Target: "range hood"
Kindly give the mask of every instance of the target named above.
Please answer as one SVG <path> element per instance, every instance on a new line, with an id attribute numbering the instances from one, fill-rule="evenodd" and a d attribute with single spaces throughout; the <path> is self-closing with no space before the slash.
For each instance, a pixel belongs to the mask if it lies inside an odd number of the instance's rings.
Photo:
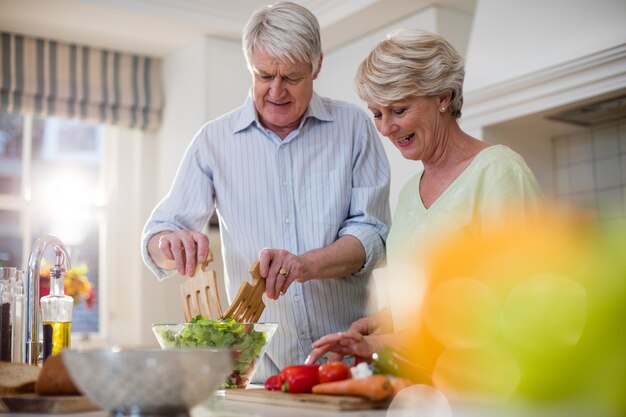
<path id="1" fill-rule="evenodd" d="M 618 121 L 626 118 L 626 95 L 587 104 L 552 115 L 548 115 L 547 118 L 550 119 L 587 127 Z"/>

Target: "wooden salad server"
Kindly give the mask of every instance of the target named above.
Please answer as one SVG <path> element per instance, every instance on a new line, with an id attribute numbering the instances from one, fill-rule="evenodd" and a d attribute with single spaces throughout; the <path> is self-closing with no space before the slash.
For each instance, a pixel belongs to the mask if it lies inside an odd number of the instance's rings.
<path id="1" fill-rule="evenodd" d="M 262 296 L 265 291 L 265 281 L 260 274 L 260 261 L 257 259 L 252 266 L 249 271 L 253 278 L 253 283 L 246 282 L 242 283 L 232 303 L 227 311 L 223 314 L 223 318 L 232 317 L 235 321 L 243 323 L 253 323 L 258 321 L 265 307 Z"/>
<path id="2" fill-rule="evenodd" d="M 205 262 L 197 264 L 195 274 L 179 285 L 185 319 L 187 323 L 194 317 L 201 314 L 210 319 L 220 319 L 222 316 L 222 309 L 218 291 L 217 278 L 215 271 L 207 269 L 209 264 L 213 259 L 213 255 L 210 249 L 207 258 Z"/>
<path id="3" fill-rule="evenodd" d="M 194 276 L 190 277 L 180 285 L 180 291 L 185 319 L 188 323 L 194 317 L 201 314 L 210 319 L 218 320 L 230 317 L 238 322 L 252 323 L 258 321 L 265 307 L 262 296 L 265 291 L 265 280 L 260 276 L 259 261 L 255 261 L 249 271 L 253 278 L 252 283 L 246 282 L 242 283 L 232 303 L 227 311 L 223 313 L 218 292 L 217 277 L 215 271 L 207 269 L 208 265 L 214 258 L 210 250 L 208 257 L 204 263 L 198 264 Z"/>

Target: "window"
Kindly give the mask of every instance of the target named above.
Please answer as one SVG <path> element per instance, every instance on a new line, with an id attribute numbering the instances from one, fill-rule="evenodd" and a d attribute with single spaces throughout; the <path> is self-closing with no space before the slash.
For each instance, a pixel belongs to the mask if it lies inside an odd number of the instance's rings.
<path id="1" fill-rule="evenodd" d="M 99 275 L 101 263 L 100 252 L 107 201 L 103 191 L 105 154 L 102 150 L 103 125 L 50 117 L 40 117 L 0 112 L 0 265 L 13 266 L 26 269 L 31 248 L 34 241 L 45 234 L 53 234 L 60 238 L 68 249 L 73 270 L 78 276 L 85 272 L 93 292 L 87 292 L 87 287 L 83 287 L 83 293 L 74 307 L 71 333 L 98 333 L 100 329 Z M 52 250 L 47 250 L 44 256 L 49 265 L 54 260 Z"/>

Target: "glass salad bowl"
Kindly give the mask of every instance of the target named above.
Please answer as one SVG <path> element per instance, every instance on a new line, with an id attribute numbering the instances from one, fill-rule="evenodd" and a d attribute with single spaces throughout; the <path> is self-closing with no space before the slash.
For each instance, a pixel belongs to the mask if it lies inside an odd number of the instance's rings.
<path id="1" fill-rule="evenodd" d="M 232 353 L 227 349 L 188 349 L 172 350 L 150 349 L 127 349 L 111 348 L 107 349 L 79 350 L 66 349 L 61 352 L 62 359 L 72 379 L 82 392 L 94 402 L 110 412 L 111 416 L 123 415 L 144 416 L 188 416 L 190 409 L 208 399 L 219 386 L 232 369 Z"/>
<path id="2" fill-rule="evenodd" d="M 278 323 L 240 323 L 233 320 L 209 320 L 199 316 L 188 323 L 172 324 L 153 324 L 152 329 L 162 349 L 168 350 L 175 349 L 210 348 L 229 348 L 233 353 L 234 366 L 220 389 L 245 388 L 253 377 L 270 342 L 278 327 Z"/>

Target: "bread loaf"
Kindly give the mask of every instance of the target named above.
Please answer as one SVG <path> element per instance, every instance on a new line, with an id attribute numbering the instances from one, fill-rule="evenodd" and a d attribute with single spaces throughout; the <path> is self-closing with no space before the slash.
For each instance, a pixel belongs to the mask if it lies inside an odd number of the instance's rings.
<path id="1" fill-rule="evenodd" d="M 0 362 L 0 394 L 9 394 L 32 393 L 41 370 L 38 366 L 34 365 L 17 363 L 4 362 Z"/>
<path id="2" fill-rule="evenodd" d="M 63 362 L 61 354 L 50 356 L 44 361 L 41 371 L 35 385 L 35 393 L 42 395 L 82 395 L 72 380 Z"/>

